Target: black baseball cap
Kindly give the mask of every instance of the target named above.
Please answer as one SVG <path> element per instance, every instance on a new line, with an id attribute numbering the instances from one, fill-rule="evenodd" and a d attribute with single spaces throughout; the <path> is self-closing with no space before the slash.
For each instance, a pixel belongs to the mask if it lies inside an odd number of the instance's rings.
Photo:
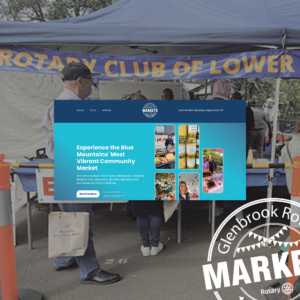
<path id="1" fill-rule="evenodd" d="M 90 69 L 85 65 L 77 62 L 71 62 L 64 67 L 62 71 L 62 80 L 65 81 L 72 80 L 76 80 L 81 77 L 82 78 L 91 78 L 92 76 L 96 76 L 101 74 L 99 73 L 91 73 Z"/>

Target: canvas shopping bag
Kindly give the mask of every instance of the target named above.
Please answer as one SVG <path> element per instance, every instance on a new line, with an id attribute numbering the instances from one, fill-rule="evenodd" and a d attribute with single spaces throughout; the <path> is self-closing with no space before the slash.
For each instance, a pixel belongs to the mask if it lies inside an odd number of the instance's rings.
<path id="1" fill-rule="evenodd" d="M 49 253 L 49 258 L 71 256 L 83 256 L 87 248 L 89 232 L 89 213 L 85 212 L 51 212 L 49 215 L 49 231 L 48 235 Z"/>
<path id="2" fill-rule="evenodd" d="M 170 219 L 174 212 L 178 207 L 180 201 L 163 201 L 164 209 L 164 217 L 166 223 L 169 219 Z"/>

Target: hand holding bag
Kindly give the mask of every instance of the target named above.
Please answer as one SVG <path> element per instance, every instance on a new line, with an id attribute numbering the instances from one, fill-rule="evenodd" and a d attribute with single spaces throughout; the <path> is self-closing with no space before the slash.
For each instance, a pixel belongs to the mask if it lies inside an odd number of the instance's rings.
<path id="1" fill-rule="evenodd" d="M 83 256 L 87 248 L 88 243 L 89 231 L 89 213 L 83 212 L 53 212 L 49 214 L 49 232 L 48 236 L 49 252 L 49 258 L 59 257 L 74 256 Z"/>

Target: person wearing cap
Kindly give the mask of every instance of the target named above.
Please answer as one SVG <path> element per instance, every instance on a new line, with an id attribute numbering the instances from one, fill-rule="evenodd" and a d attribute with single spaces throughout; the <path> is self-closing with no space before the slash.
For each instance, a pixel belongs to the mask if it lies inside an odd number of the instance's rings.
<path id="1" fill-rule="evenodd" d="M 256 103 L 257 102 L 252 99 L 251 99 L 247 101 L 247 105 L 252 109 L 254 117 L 254 127 L 251 131 L 250 143 L 250 147 L 255 148 L 257 152 L 257 157 L 259 158 L 263 158 L 264 136 L 265 138 L 264 127 L 264 122 L 266 123 L 269 129 L 269 139 L 270 141 L 272 137 L 272 133 L 270 121 L 268 116 L 261 110 L 256 107 Z"/>
<path id="2" fill-rule="evenodd" d="M 80 269 L 80 282 L 83 284 L 106 284 L 113 283 L 121 279 L 119 275 L 107 272 L 101 269 L 97 259 L 93 241 L 93 217 L 92 204 L 62 203 L 58 204 L 62 212 L 86 212 L 90 214 L 89 223 L 89 234 L 87 250 L 83 256 L 71 257 L 59 257 L 54 259 L 53 269 L 56 271 L 60 271 L 76 265 L 77 264 Z M 97 73 L 92 73 L 88 67 L 82 64 L 73 61 L 65 66 L 62 71 L 62 79 L 64 86 L 64 91 L 55 99 L 60 100 L 84 100 L 91 94 L 92 90 L 93 81 L 92 77 L 101 74 Z M 46 153 L 48 157 L 54 160 L 54 110 L 54 101 L 47 109 L 43 121 L 43 128 L 46 138 Z"/>
<path id="3" fill-rule="evenodd" d="M 203 169 L 209 169 L 209 164 L 210 163 L 206 162 L 206 157 L 207 156 L 203 155 Z"/>
<path id="4" fill-rule="evenodd" d="M 174 100 L 174 96 L 173 91 L 169 88 L 167 88 L 163 90 L 162 96 L 162 100 Z"/>
<path id="5" fill-rule="evenodd" d="M 92 92 L 92 88 L 93 82 L 92 76 L 101 75 L 98 73 L 91 73 L 88 67 L 80 63 L 72 62 L 65 66 L 62 71 L 62 80 L 64 84 L 64 90 L 55 100 L 83 100 L 87 98 Z M 54 159 L 54 142 L 53 135 L 54 113 L 54 102 L 52 102 L 47 109 L 44 117 L 43 124 L 43 129 L 46 136 L 46 153 L 49 158 Z"/>

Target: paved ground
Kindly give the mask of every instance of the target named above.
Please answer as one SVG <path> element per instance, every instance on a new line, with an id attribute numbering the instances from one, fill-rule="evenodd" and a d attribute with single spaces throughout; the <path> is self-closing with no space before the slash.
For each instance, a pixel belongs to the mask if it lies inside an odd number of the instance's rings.
<path id="1" fill-rule="evenodd" d="M 47 259 L 47 213 L 33 209 L 33 232 L 34 250 L 27 250 L 26 215 L 25 207 L 17 213 L 17 239 L 16 256 L 19 288 L 31 288 L 43 293 L 46 300 L 102 299 L 109 300 L 151 300 L 172 299 L 176 300 L 187 299 L 217 299 L 212 291 L 206 291 L 205 286 L 202 265 L 207 263 L 207 256 L 210 243 L 210 226 L 208 222 L 208 209 L 200 209 L 208 202 L 199 202 L 195 203 L 184 203 L 182 221 L 182 243 L 177 245 L 176 234 L 177 214 L 175 213 L 168 223 L 164 224 L 161 235 L 161 242 L 165 245 L 165 249 L 156 257 L 143 257 L 140 251 L 140 241 L 135 222 L 125 216 L 125 204 L 115 205 L 113 211 L 109 212 L 109 206 L 105 204 L 95 206 L 94 240 L 99 262 L 102 268 L 108 271 L 118 273 L 123 277 L 120 282 L 106 286 L 88 285 L 81 285 L 79 281 L 79 269 L 72 269 L 59 272 L 52 271 L 52 259 Z M 236 299 L 241 300 L 240 296 L 244 296 L 238 287 L 218 290 L 223 299 Z M 259 293 L 259 289 L 272 282 L 256 284 L 258 288 L 256 293 L 257 299 L 266 299 Z M 245 263 L 251 269 L 249 258 L 250 254 L 245 252 L 241 254 L 239 258 L 245 258 Z M 228 206 L 224 215 L 216 220 L 218 226 L 231 211 Z M 214 259 L 218 262 L 222 257 L 214 250 Z M 232 255 L 227 262 L 232 270 L 233 264 Z M 230 229 L 235 221 L 233 220 L 227 224 L 226 228 Z M 257 253 L 265 254 L 266 249 L 260 249 Z M 262 230 L 256 232 L 262 234 Z M 225 237 L 225 233 L 219 237 Z M 248 229 L 243 229 L 246 233 Z M 244 286 L 249 289 L 249 285 Z"/>

